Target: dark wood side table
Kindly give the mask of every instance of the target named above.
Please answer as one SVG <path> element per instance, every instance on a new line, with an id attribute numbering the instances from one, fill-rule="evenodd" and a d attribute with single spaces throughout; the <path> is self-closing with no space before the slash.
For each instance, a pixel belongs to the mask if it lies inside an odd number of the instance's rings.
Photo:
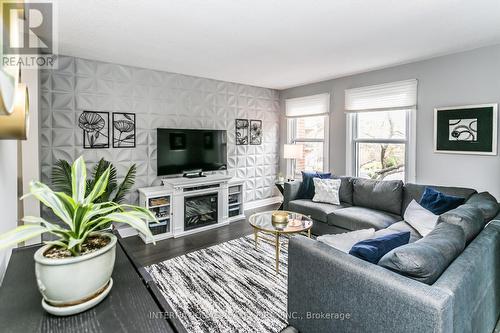
<path id="1" fill-rule="evenodd" d="M 284 194 L 284 183 L 286 182 L 276 182 L 275 185 L 278 189 L 283 196 Z M 278 209 L 279 210 L 283 210 L 283 201 Z"/>
<path id="2" fill-rule="evenodd" d="M 14 250 L 0 290 L 0 331 L 5 332 L 149 332 L 159 332 L 174 333 L 172 327 L 165 317 L 161 315 L 163 311 L 153 294 L 148 289 L 130 260 L 123 250 L 119 242 L 117 242 L 115 266 L 112 276 L 115 283 L 109 295 L 99 304 L 95 307 L 77 315 L 65 317 L 58 317 L 51 315 L 44 311 L 41 305 L 41 296 L 36 285 L 35 270 L 33 254 L 40 246 L 34 246 L 19 248 Z M 71 275 L 66 278 L 71 279 Z"/>

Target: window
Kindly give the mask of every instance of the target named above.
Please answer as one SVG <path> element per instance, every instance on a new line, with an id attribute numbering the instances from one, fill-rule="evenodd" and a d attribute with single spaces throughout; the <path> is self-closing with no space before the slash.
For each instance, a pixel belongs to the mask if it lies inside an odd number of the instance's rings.
<path id="1" fill-rule="evenodd" d="M 346 109 L 348 113 L 348 129 L 347 168 L 353 176 L 380 180 L 393 180 L 414 181 L 414 157 L 415 153 L 414 138 L 416 95 L 416 79 L 382 85 L 354 89 L 346 91 Z"/>
<path id="2" fill-rule="evenodd" d="M 297 178 L 301 176 L 301 171 L 323 171 L 328 170 L 328 123 L 329 119 L 328 115 L 330 95 L 328 93 L 300 98 L 286 99 L 286 113 L 288 120 L 288 142 L 294 144 L 303 145 L 303 158 L 295 161 L 295 167 L 292 168 L 293 163 L 289 162 L 287 166 L 288 174 L 295 173 L 293 177 Z"/>
<path id="3" fill-rule="evenodd" d="M 407 111 L 380 111 L 376 112 L 358 113 L 354 115 L 355 119 L 354 123 L 356 127 L 354 132 L 353 143 L 356 157 L 355 164 L 355 175 L 359 177 L 383 180 L 398 179 L 405 180 L 405 176 L 407 132 L 406 125 Z"/>

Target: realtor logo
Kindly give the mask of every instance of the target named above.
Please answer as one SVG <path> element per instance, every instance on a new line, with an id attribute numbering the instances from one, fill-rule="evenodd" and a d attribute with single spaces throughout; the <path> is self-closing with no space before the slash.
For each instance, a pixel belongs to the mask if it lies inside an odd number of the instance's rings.
<path id="1" fill-rule="evenodd" d="M 13 66 L 17 67 L 21 66 L 25 67 L 42 68 L 54 68 L 55 57 L 54 54 L 55 39 L 54 26 L 54 4 L 50 2 L 3 2 L 2 7 L 3 28 L 2 39 L 3 49 L 2 62 L 2 66 L 7 67 Z"/>

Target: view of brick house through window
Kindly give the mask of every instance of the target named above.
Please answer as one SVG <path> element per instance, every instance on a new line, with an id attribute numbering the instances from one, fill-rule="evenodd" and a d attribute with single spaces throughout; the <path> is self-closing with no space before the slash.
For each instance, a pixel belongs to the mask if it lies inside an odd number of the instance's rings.
<path id="1" fill-rule="evenodd" d="M 329 117 L 330 93 L 323 93 L 315 95 L 288 99 L 285 101 L 287 121 L 288 143 L 300 145 L 303 147 L 303 158 L 295 160 L 295 178 L 301 178 L 301 171 L 325 171 L 328 167 L 328 129 Z"/>
<path id="2" fill-rule="evenodd" d="M 300 177 L 300 170 L 309 171 L 323 171 L 324 165 L 324 138 L 325 132 L 324 128 L 325 122 L 325 116 L 314 116 L 310 117 L 298 118 L 294 120 L 295 124 L 294 138 L 293 143 L 304 145 L 304 158 L 296 161 L 296 177 Z"/>

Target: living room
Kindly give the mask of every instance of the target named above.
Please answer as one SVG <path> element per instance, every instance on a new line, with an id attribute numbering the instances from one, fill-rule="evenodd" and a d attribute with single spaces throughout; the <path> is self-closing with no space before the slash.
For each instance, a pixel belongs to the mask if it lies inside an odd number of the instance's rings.
<path id="1" fill-rule="evenodd" d="M 289 1 L 89 1 L 2 1 L 2 66 L 0 81 L 0 327 L 7 332 L 57 331 L 226 332 L 500 332 L 500 159 L 498 155 L 498 104 L 500 100 L 500 2 L 492 0 L 470 1 Z"/>

